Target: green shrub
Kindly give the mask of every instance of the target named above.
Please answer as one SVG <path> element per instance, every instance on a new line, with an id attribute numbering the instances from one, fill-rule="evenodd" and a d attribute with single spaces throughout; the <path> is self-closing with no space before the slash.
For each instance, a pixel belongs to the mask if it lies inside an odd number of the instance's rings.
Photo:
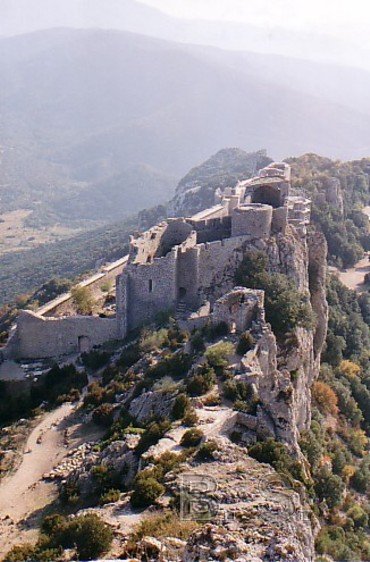
<path id="1" fill-rule="evenodd" d="M 109 489 L 109 490 L 101 494 L 99 502 L 101 506 L 109 503 L 115 503 L 119 501 L 121 493 L 120 490 L 116 489 Z"/>
<path id="2" fill-rule="evenodd" d="M 356 528 L 360 528 L 360 529 L 368 527 L 369 519 L 369 517 L 365 510 L 359 505 L 355 503 L 347 512 L 347 516 L 353 521 L 355 529 Z"/>
<path id="3" fill-rule="evenodd" d="M 214 368 L 224 369 L 228 364 L 227 358 L 234 353 L 234 347 L 232 343 L 228 342 L 221 342 L 208 348 L 205 355 L 210 366 Z"/>
<path id="4" fill-rule="evenodd" d="M 252 334 L 248 331 L 249 332 L 245 332 L 240 336 L 236 351 L 238 355 L 244 356 L 244 355 L 255 347 L 256 341 Z"/>
<path id="5" fill-rule="evenodd" d="M 186 379 L 186 387 L 189 394 L 193 396 L 199 396 L 206 393 L 212 388 L 216 381 L 216 377 L 214 369 L 207 363 L 205 363 L 197 368 L 196 372 L 192 375 Z"/>
<path id="6" fill-rule="evenodd" d="M 346 544 L 346 536 L 343 529 L 334 525 L 330 525 L 322 528 L 316 539 L 316 549 L 319 554 L 327 554 L 331 556 L 336 560 L 354 560 L 354 554 Z"/>
<path id="7" fill-rule="evenodd" d="M 250 383 L 240 380 L 227 380 L 223 386 L 223 391 L 226 398 L 230 400 L 246 402 L 252 398 L 253 394 Z"/>
<path id="8" fill-rule="evenodd" d="M 77 286 L 73 288 L 72 287 L 71 292 L 72 298 L 78 314 L 87 315 L 91 315 L 96 305 L 96 301 L 93 297 L 90 290 L 86 287 Z"/>
<path id="9" fill-rule="evenodd" d="M 84 560 L 91 560 L 100 556 L 109 550 L 113 539 L 113 533 L 111 527 L 106 524 L 97 514 L 86 514 L 69 519 L 61 527 L 56 529 L 55 533 L 51 538 L 53 542 L 65 548 L 76 548 L 80 558 Z"/>
<path id="10" fill-rule="evenodd" d="M 237 284 L 251 288 L 262 289 L 265 291 L 265 303 L 266 319 L 271 325 L 276 336 L 281 338 L 286 334 L 294 330 L 296 327 L 301 326 L 308 329 L 312 329 L 314 321 L 313 315 L 308 296 L 298 291 L 294 285 L 293 281 L 286 276 L 281 274 L 268 274 L 268 257 L 262 252 L 256 252 L 246 254 L 235 275 L 235 280 Z"/>
<path id="11" fill-rule="evenodd" d="M 117 363 L 118 366 L 123 368 L 128 369 L 140 360 L 142 354 L 140 350 L 139 345 L 135 344 L 130 344 L 132 345 L 127 346 L 121 354 L 119 359 Z"/>
<path id="12" fill-rule="evenodd" d="M 111 356 L 109 353 L 96 350 L 89 351 L 91 352 L 81 354 L 81 358 L 82 362 L 85 367 L 92 370 L 97 370 L 101 368 L 107 364 Z"/>
<path id="13" fill-rule="evenodd" d="M 329 469 L 323 466 L 317 473 L 315 477 L 315 485 L 314 483 L 315 490 L 320 500 L 326 500 L 327 505 L 331 509 L 338 506 L 342 503 L 345 486 L 340 477 L 331 473 Z"/>
<path id="14" fill-rule="evenodd" d="M 160 470 L 160 474 L 156 477 L 161 481 L 164 475 L 176 469 L 179 465 L 179 464 L 185 460 L 185 455 L 182 453 L 177 454 L 170 451 L 165 451 L 155 462 L 156 468 Z"/>
<path id="15" fill-rule="evenodd" d="M 84 406 L 90 406 L 88 405 L 97 406 L 102 404 L 105 398 L 105 389 L 101 386 L 99 382 L 94 382 L 88 385 L 88 391 L 84 399 Z"/>
<path id="16" fill-rule="evenodd" d="M 185 426 L 192 427 L 198 424 L 199 420 L 195 410 L 194 408 L 189 408 L 186 412 L 184 416 L 182 421 Z"/>
<path id="17" fill-rule="evenodd" d="M 131 505 L 135 508 L 143 508 L 147 507 L 152 504 L 165 492 L 165 488 L 158 480 L 153 477 L 140 476 L 140 474 L 135 478 L 134 488 L 133 492 L 131 496 Z"/>
<path id="18" fill-rule="evenodd" d="M 37 559 L 35 558 L 36 550 L 34 546 L 30 544 L 26 544 L 22 545 L 17 545 L 12 548 L 7 554 L 2 562 L 32 562 Z"/>
<path id="19" fill-rule="evenodd" d="M 192 533 L 198 526 L 197 522 L 183 520 L 173 511 L 163 513 L 155 514 L 141 521 L 130 537 L 129 541 L 135 544 L 140 541 L 143 537 L 148 536 L 158 538 L 164 538 L 173 537 L 182 540 L 187 540 Z"/>
<path id="20" fill-rule="evenodd" d="M 258 401 L 253 400 L 248 402 L 240 400 L 236 400 L 233 405 L 234 410 L 246 413 L 252 415 L 256 415 L 257 411 L 257 409 Z"/>
<path id="21" fill-rule="evenodd" d="M 205 351 L 206 347 L 205 346 L 204 339 L 201 332 L 197 331 L 191 336 L 190 340 L 191 346 L 194 353 L 201 353 L 201 352 Z"/>
<path id="22" fill-rule="evenodd" d="M 168 355 L 163 359 L 158 362 L 158 363 L 147 369 L 146 375 L 149 379 L 156 380 L 165 376 L 171 377 L 176 380 L 184 377 L 190 368 L 192 363 L 192 356 L 181 351 L 179 352 Z"/>
<path id="23" fill-rule="evenodd" d="M 145 353 L 161 349 L 169 344 L 168 330 L 164 328 L 156 331 L 143 330 L 140 340 L 139 345 L 140 350 Z"/>
<path id="24" fill-rule="evenodd" d="M 168 333 L 169 345 L 170 349 L 174 350 L 178 349 L 181 345 L 189 339 L 189 335 L 188 332 L 180 330 L 179 326 L 176 322 L 172 322 L 170 328 L 168 329 Z"/>
<path id="25" fill-rule="evenodd" d="M 204 436 L 203 432 L 201 430 L 196 428 L 193 428 L 188 430 L 184 433 L 180 442 L 180 445 L 184 447 L 195 447 L 200 444 Z"/>
<path id="26" fill-rule="evenodd" d="M 149 449 L 153 445 L 157 443 L 165 434 L 169 430 L 171 426 L 170 422 L 168 420 L 164 420 L 159 422 L 152 422 L 145 430 L 135 450 L 140 454 L 141 454 Z"/>
<path id="27" fill-rule="evenodd" d="M 104 427 L 110 427 L 113 422 L 114 416 L 115 407 L 111 404 L 107 403 L 104 403 L 94 409 L 92 416 L 93 422 Z"/>
<path id="28" fill-rule="evenodd" d="M 66 483 L 62 485 L 59 491 L 59 495 L 61 502 L 70 505 L 76 505 L 79 500 L 79 489 L 76 483 L 72 483 L 67 481 Z"/>
<path id="29" fill-rule="evenodd" d="M 300 463 L 292 458 L 289 454 L 285 445 L 270 438 L 265 441 L 256 443 L 248 449 L 248 454 L 260 462 L 269 464 L 275 468 L 282 476 L 287 477 L 289 481 L 293 478 L 302 482 L 305 483 L 305 478 L 303 469 Z"/>
<path id="30" fill-rule="evenodd" d="M 199 449 L 197 454 L 197 458 L 200 460 L 205 461 L 213 460 L 214 458 L 214 453 L 219 450 L 219 448 L 216 442 L 211 440 L 206 442 L 201 445 Z"/>
<path id="31" fill-rule="evenodd" d="M 310 464 L 312 469 L 316 469 L 320 463 L 323 453 L 323 448 L 322 444 L 315 434 L 311 431 L 303 431 L 301 434 L 300 446 L 303 452 L 307 458 Z"/>
<path id="32" fill-rule="evenodd" d="M 361 465 L 355 472 L 350 481 L 352 487 L 357 491 L 364 494 L 370 489 L 370 471 L 366 466 Z"/>
<path id="33" fill-rule="evenodd" d="M 182 419 L 189 408 L 190 406 L 190 401 L 187 395 L 183 393 L 181 394 L 180 394 L 176 397 L 172 412 L 172 417 L 176 420 Z"/>
<path id="34" fill-rule="evenodd" d="M 225 322 L 221 322 L 217 324 L 210 323 L 202 329 L 202 333 L 207 341 L 213 341 L 229 334 L 229 325 Z"/>

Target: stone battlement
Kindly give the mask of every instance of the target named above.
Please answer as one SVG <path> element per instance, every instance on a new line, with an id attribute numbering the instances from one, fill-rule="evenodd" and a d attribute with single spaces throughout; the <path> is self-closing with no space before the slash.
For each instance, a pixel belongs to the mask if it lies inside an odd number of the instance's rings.
<path id="1" fill-rule="evenodd" d="M 116 276 L 116 319 L 89 317 L 47 318 L 48 322 L 44 322 L 46 315 L 51 316 L 55 310 L 71 297 L 67 294 L 46 305 L 35 314 L 31 313 L 21 314 L 8 351 L 15 357 L 50 357 L 87 349 L 108 339 L 125 338 L 128 333 L 152 321 L 159 312 L 179 310 L 196 311 L 206 301 L 211 303 L 211 315 L 226 319 L 230 314 L 230 299 L 238 298 L 238 313 L 244 315 L 242 320 L 234 319 L 236 323 L 245 322 L 251 311 L 262 319 L 263 315 L 263 292 L 237 288 L 222 299 L 225 273 L 227 278 L 233 279 L 232 273 L 246 248 L 259 247 L 277 233 L 285 233 L 288 223 L 303 237 L 310 219 L 310 201 L 301 197 L 290 197 L 290 166 L 285 163 L 274 163 L 259 171 L 258 176 L 238 183 L 234 188 L 218 189 L 215 195 L 216 205 L 189 218 L 175 218 L 164 221 L 145 232 L 131 235 L 129 255 L 109 266 L 100 273 L 85 282 L 86 286 L 104 281 L 112 275 Z"/>

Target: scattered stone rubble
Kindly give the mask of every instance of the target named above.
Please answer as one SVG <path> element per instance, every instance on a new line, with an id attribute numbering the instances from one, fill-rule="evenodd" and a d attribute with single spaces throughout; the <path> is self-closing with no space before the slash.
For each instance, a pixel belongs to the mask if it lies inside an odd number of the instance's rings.
<path id="1" fill-rule="evenodd" d="M 87 459 L 92 460 L 93 456 L 97 457 L 97 455 L 93 453 L 94 444 L 90 443 L 83 443 L 83 444 L 69 452 L 68 456 L 61 464 L 56 467 L 50 472 L 44 475 L 44 479 L 50 480 L 59 479 L 66 479 L 73 471 L 78 469 L 82 467 L 87 460 Z"/>

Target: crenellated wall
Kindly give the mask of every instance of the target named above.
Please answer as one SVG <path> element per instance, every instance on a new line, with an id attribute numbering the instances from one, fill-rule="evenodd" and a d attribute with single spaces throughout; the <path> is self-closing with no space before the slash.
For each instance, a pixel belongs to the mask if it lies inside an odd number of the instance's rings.
<path id="1" fill-rule="evenodd" d="M 85 328 L 87 340 L 95 346 L 113 335 L 123 338 L 131 331 L 153 321 L 158 313 L 165 311 L 175 311 L 183 314 L 197 309 L 207 301 L 212 303 L 233 286 L 233 275 L 247 248 L 264 249 L 274 257 L 274 243 L 279 261 L 285 260 L 275 238 L 286 235 L 288 216 L 287 198 L 289 194 L 289 165 L 279 163 L 263 170 L 259 176 L 218 193 L 220 203 L 195 215 L 189 219 L 181 218 L 169 219 L 143 233 L 137 233 L 131 237 L 129 255 L 107 271 L 98 274 L 89 280 L 88 286 L 99 293 L 102 284 L 116 276 L 116 292 L 117 320 L 86 317 L 83 325 L 83 317 L 55 318 L 57 314 L 71 314 L 71 296 L 63 297 L 43 308 L 41 314 L 50 316 L 50 323 L 42 323 L 45 319 L 39 315 L 20 316 L 15 338 L 12 338 L 13 352 L 18 344 L 18 356 L 36 353 L 37 346 L 41 356 L 52 356 L 60 353 L 75 352 L 79 345 L 80 330 Z M 286 257 L 287 268 L 291 271 L 297 268 L 299 283 L 304 277 L 298 262 L 294 269 L 289 262 L 295 259 L 289 243 L 291 255 Z M 306 205 L 302 210 L 296 202 L 294 209 L 306 217 Z M 246 192 L 255 203 L 244 203 Z M 55 342 L 51 334 L 58 334 Z M 301 240 L 303 245 L 305 238 L 303 233 Z M 35 326 L 35 337 L 31 334 Z M 290 217 L 291 223 L 297 219 Z"/>
<path id="2" fill-rule="evenodd" d="M 194 221 L 196 220 L 189 219 L 189 222 L 193 227 L 197 234 L 197 242 L 200 243 L 210 242 L 216 240 L 220 240 L 231 236 L 231 216 L 226 216 L 228 217 L 215 218 L 200 220 Z"/>

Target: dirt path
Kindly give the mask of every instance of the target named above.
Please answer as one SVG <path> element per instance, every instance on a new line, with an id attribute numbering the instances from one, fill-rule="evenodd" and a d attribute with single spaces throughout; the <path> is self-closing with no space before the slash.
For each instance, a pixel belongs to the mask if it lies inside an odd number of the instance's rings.
<path id="1" fill-rule="evenodd" d="M 97 437 L 97 428 L 91 424 L 83 424 L 76 412 L 77 406 L 67 403 L 46 415 L 31 433 L 27 441 L 21 465 L 15 473 L 0 482 L 0 557 L 4 555 L 12 545 L 32 539 L 37 535 L 37 524 L 43 514 L 43 510 L 57 498 L 57 488 L 55 482 L 47 482 L 43 480 L 43 475 L 59 464 L 71 449 L 87 441 L 94 441 Z"/>
<path id="2" fill-rule="evenodd" d="M 364 284 L 364 278 L 365 274 L 370 272 L 370 264 L 369 257 L 367 254 L 363 259 L 356 263 L 354 267 L 343 271 L 337 270 L 337 274 L 342 283 L 349 288 L 358 292 L 362 292 L 367 290 L 367 288 Z"/>
<path id="3" fill-rule="evenodd" d="M 368 254 L 351 268 L 346 270 L 340 270 L 336 269 L 335 273 L 339 278 L 343 284 L 349 288 L 358 292 L 362 292 L 367 290 L 367 288 L 364 284 L 364 277 L 366 273 L 370 273 L 370 263 L 369 258 L 370 254 Z M 362 208 L 362 212 L 367 215 L 370 220 L 370 206 Z"/>

